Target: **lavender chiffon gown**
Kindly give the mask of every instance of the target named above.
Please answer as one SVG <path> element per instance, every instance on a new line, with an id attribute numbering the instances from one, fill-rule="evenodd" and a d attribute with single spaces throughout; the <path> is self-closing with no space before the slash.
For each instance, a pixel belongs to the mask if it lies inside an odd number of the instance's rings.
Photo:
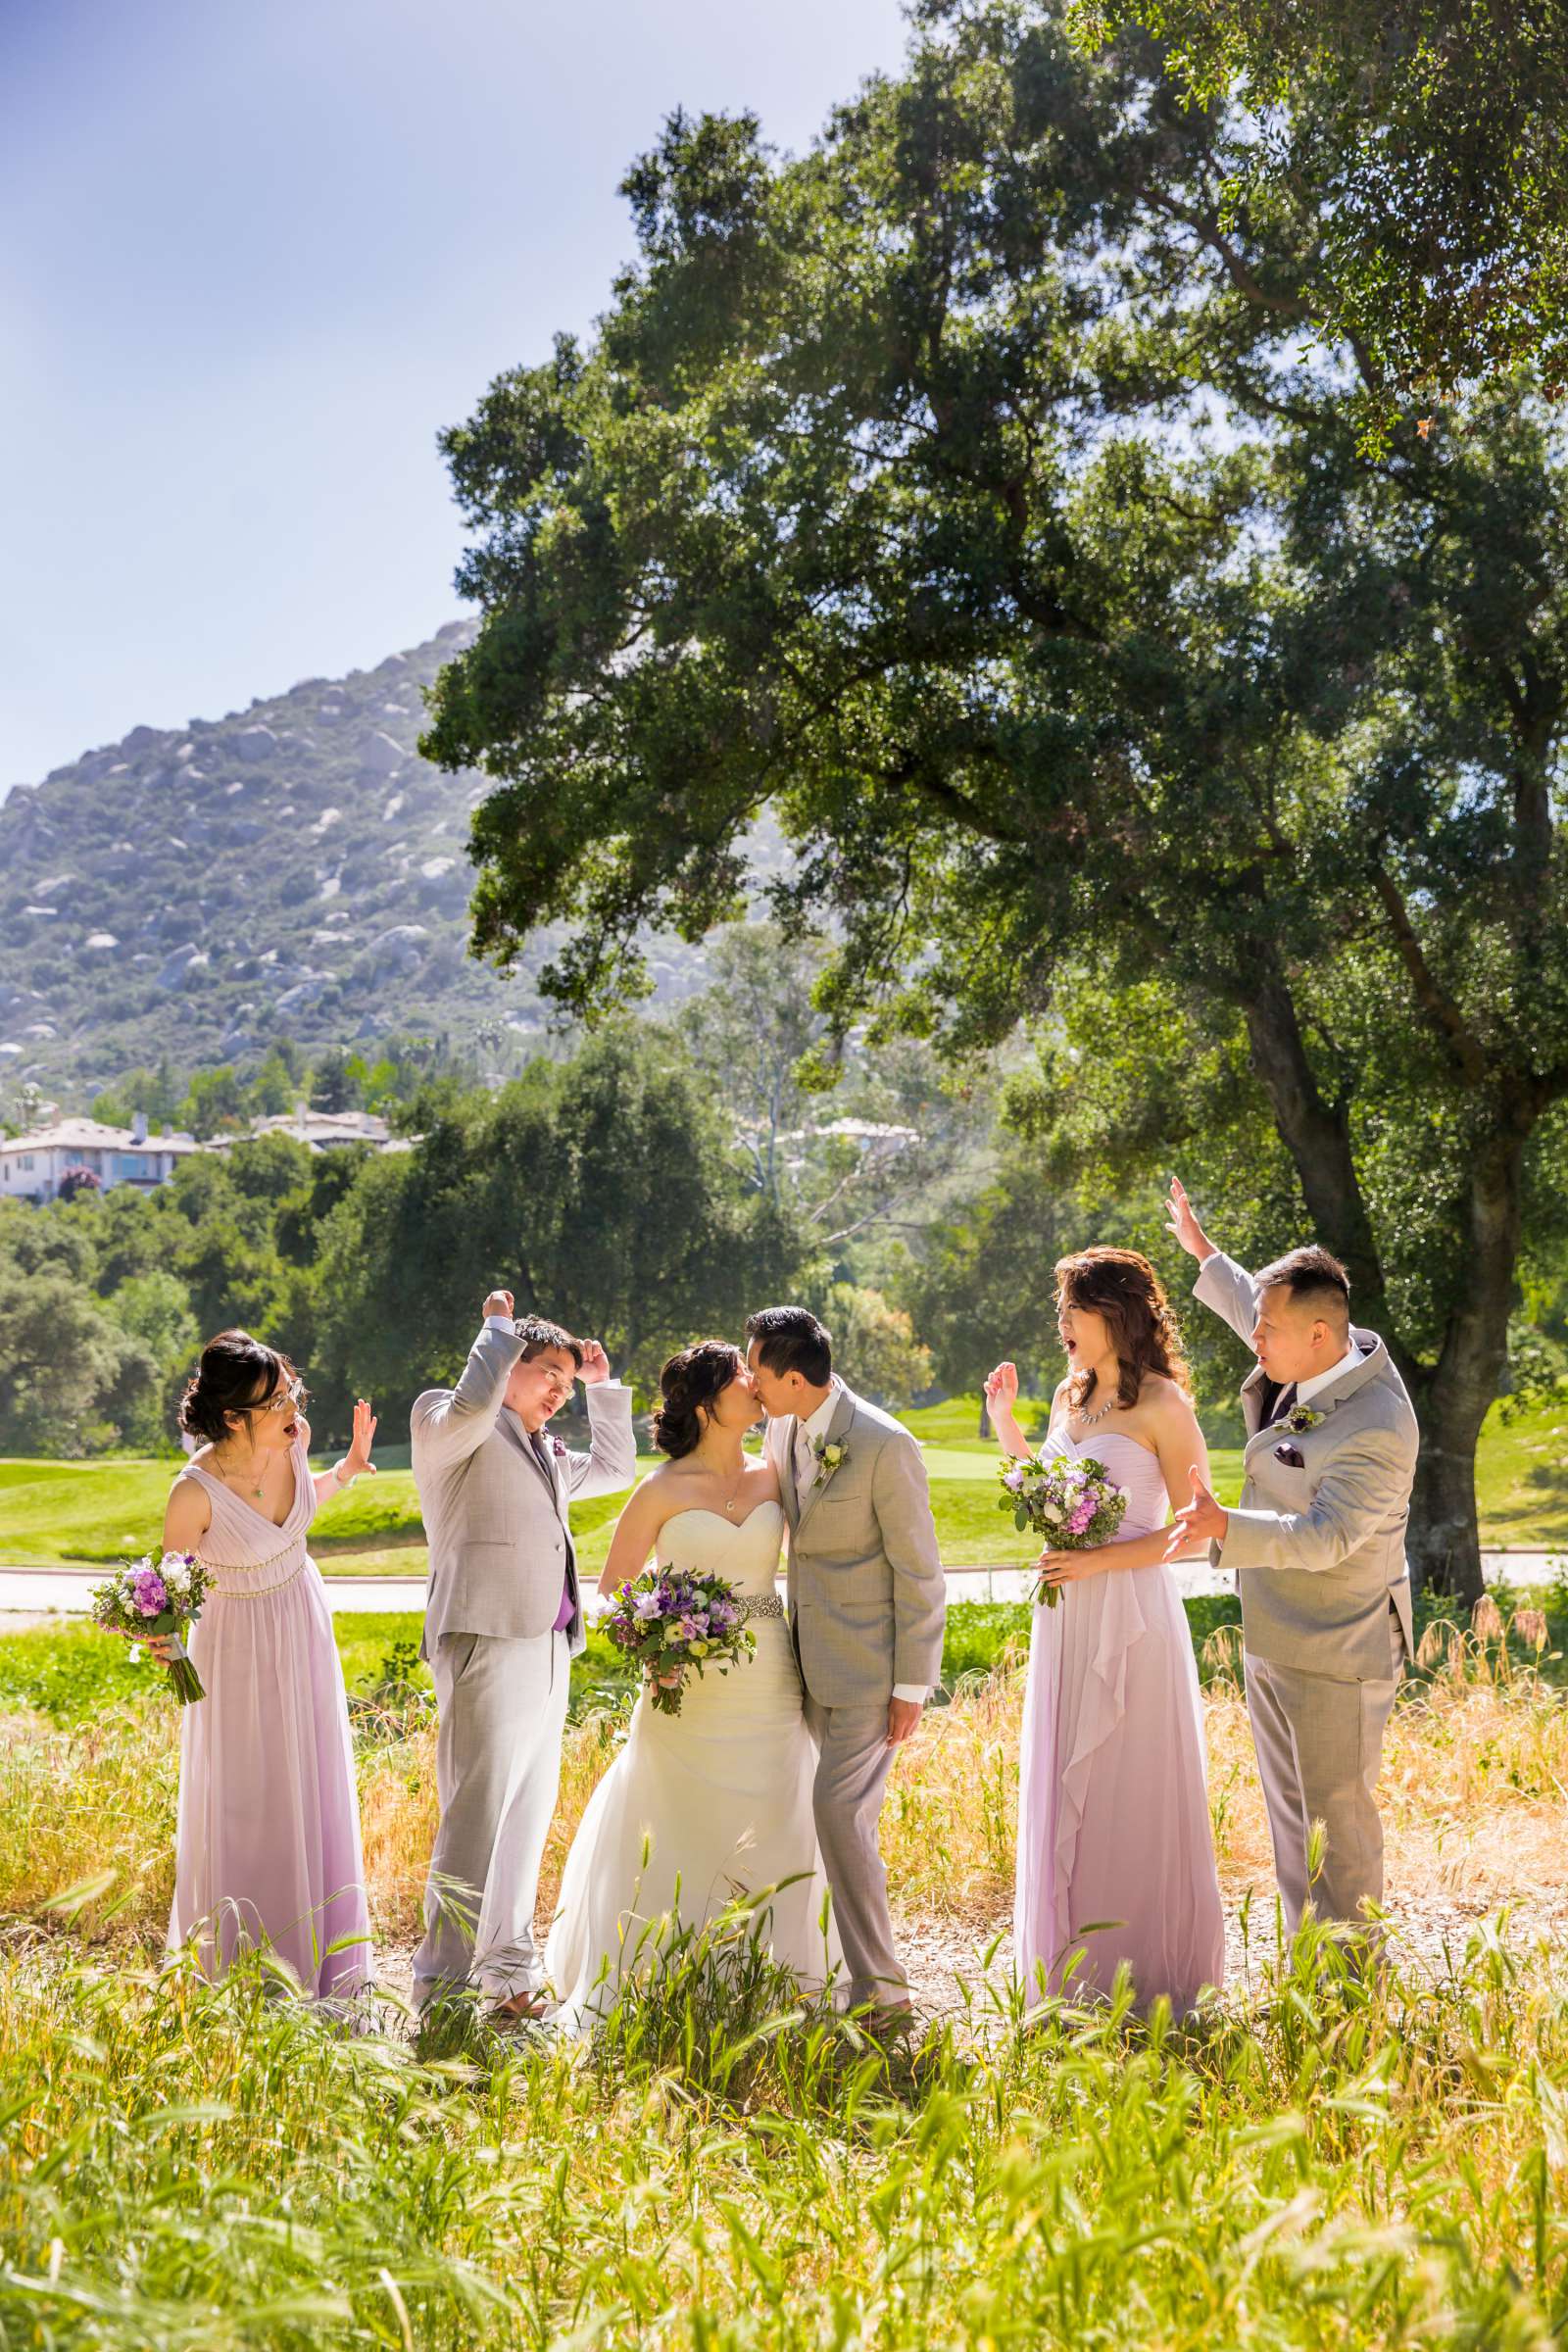
<path id="1" fill-rule="evenodd" d="M 182 1710 L 175 1886 L 168 1938 L 171 1950 L 195 1934 L 205 1969 L 220 1975 L 242 1947 L 265 1942 L 291 1967 L 307 1995 L 349 1996 L 371 1982 L 371 1959 L 359 1815 L 345 1690 L 324 1587 L 305 1544 L 317 1498 L 303 1444 L 292 1448 L 296 1497 L 283 1524 L 276 1524 L 193 1462 L 180 1475 L 199 1484 L 211 1501 L 211 1523 L 199 1554 L 209 1570 L 208 1598 L 190 1638 L 190 1653 L 208 1696 Z"/>
<path id="2" fill-rule="evenodd" d="M 1032 1996 L 1038 1998 L 1042 1971 L 1050 1989 L 1108 1992 L 1119 1962 L 1129 1963 L 1141 2010 L 1164 1993 L 1178 2016 L 1194 2007 L 1200 1988 L 1224 1980 L 1224 1935 L 1205 1785 L 1205 1751 L 1198 1678 L 1186 1613 L 1169 1568 L 1156 1565 L 1104 1572 L 1062 1588 L 1055 1607 L 1035 1609 L 1022 1727 L 1014 1938 L 1016 1964 Z M 1130 1496 L 1120 1537 L 1150 1533 L 1167 1521 L 1167 1494 L 1157 1457 L 1125 1434 L 1099 1435 L 1080 1446 L 1058 1429 L 1047 1440 L 1046 1454 L 1097 1458 Z"/>

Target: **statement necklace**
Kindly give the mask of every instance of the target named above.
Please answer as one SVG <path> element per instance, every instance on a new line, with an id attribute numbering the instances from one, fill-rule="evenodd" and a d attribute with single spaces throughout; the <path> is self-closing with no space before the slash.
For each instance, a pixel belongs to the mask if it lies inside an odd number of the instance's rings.
<path id="1" fill-rule="evenodd" d="M 1085 1428 L 1091 1427 L 1107 1416 L 1116 1409 L 1120 1397 L 1113 1395 L 1105 1404 L 1092 1412 L 1086 1411 L 1082 1407 L 1075 1405 L 1070 1408 L 1072 1416 Z"/>

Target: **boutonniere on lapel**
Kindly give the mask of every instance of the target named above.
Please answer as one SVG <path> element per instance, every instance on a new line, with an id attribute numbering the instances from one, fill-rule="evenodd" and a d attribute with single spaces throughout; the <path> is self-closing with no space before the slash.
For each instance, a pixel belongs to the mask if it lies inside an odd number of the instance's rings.
<path id="1" fill-rule="evenodd" d="M 817 1463 L 816 1474 L 812 1482 L 812 1492 L 825 1485 L 848 1458 L 849 1449 L 845 1443 L 819 1438 L 812 1441 L 812 1451 Z"/>
<path id="2" fill-rule="evenodd" d="M 568 1448 L 564 1442 L 553 1434 L 550 1439 L 550 1444 L 553 1454 L 559 1458 L 566 1455 Z"/>
<path id="3" fill-rule="evenodd" d="M 1298 1403 L 1278 1424 L 1281 1430 L 1292 1435 L 1301 1435 L 1321 1424 L 1324 1414 L 1306 1405 Z"/>

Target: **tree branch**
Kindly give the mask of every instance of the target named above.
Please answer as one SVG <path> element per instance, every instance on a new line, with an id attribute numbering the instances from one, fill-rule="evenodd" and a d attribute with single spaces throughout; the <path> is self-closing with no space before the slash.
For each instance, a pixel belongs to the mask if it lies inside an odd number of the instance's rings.
<path id="1" fill-rule="evenodd" d="M 1445 1042 L 1455 1070 L 1467 1087 L 1482 1085 L 1489 1070 L 1485 1052 L 1467 1025 L 1460 1010 L 1431 969 L 1396 885 L 1382 864 L 1373 867 L 1373 883 L 1382 902 L 1419 1006 Z"/>

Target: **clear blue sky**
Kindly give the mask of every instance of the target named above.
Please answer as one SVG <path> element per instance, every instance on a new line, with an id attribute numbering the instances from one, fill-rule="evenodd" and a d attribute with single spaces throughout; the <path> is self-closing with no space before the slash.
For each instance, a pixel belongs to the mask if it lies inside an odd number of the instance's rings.
<path id="1" fill-rule="evenodd" d="M 141 722 L 176 726 L 416 642 L 461 610 L 450 584 L 462 538 L 434 439 L 503 368 L 544 356 L 556 328 L 588 329 L 633 241 L 616 181 L 672 109 L 756 109 L 776 144 L 799 149 L 867 73 L 897 68 L 906 32 L 892 0 L 0 0 L 0 786 L 28 780 Z"/>

